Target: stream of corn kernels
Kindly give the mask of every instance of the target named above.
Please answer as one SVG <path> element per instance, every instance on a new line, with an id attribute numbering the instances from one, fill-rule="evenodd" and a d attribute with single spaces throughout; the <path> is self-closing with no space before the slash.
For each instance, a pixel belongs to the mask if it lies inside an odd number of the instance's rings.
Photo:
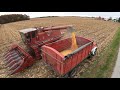
<path id="1" fill-rule="evenodd" d="M 72 32 L 72 44 L 70 49 L 65 50 L 61 52 L 60 53 L 65 56 L 69 54 L 74 51 L 74 50 L 78 48 L 78 46 L 76 42 L 75 32 Z"/>

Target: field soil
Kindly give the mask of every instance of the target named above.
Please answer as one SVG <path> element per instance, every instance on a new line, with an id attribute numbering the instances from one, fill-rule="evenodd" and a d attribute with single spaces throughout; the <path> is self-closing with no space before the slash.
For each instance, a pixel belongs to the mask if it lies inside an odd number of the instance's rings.
<path id="1" fill-rule="evenodd" d="M 25 45 L 23 43 L 19 33 L 19 30 L 32 27 L 46 26 L 50 27 L 49 26 L 70 25 L 73 25 L 76 30 L 76 34 L 77 36 L 81 36 L 87 38 L 89 38 L 93 40 L 97 43 L 98 47 L 98 52 L 96 56 L 93 60 L 87 60 L 83 61 L 77 69 L 75 78 L 79 77 L 81 73 L 83 73 L 95 59 L 99 54 L 106 46 L 107 48 L 108 43 L 111 41 L 117 30 L 120 25 L 119 23 L 110 21 L 96 20 L 93 18 L 71 17 L 52 17 L 48 18 L 36 18 L 29 20 L 16 22 L 0 25 L 0 78 L 5 78 L 3 77 L 12 78 L 52 78 L 50 77 L 54 78 L 59 77 L 52 69 L 51 67 L 45 64 L 42 60 L 38 60 L 30 67 L 19 73 L 12 75 L 6 76 L 6 73 L 4 73 L 6 70 L 3 60 L 3 55 L 8 49 L 13 44 L 18 44 L 24 48 L 25 48 Z M 66 36 L 70 36 L 67 34 L 66 32 Z"/>

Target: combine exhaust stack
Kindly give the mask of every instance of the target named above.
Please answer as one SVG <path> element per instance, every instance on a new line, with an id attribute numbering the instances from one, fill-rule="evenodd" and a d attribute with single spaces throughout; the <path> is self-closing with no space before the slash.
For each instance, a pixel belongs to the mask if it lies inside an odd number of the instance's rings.
<path id="1" fill-rule="evenodd" d="M 21 71 L 25 68 L 33 64 L 34 60 L 32 56 L 28 53 L 24 51 L 21 47 L 17 45 L 13 45 L 11 49 L 4 55 L 5 66 L 9 68 L 8 71 L 9 73 L 7 74 L 11 75 Z"/>

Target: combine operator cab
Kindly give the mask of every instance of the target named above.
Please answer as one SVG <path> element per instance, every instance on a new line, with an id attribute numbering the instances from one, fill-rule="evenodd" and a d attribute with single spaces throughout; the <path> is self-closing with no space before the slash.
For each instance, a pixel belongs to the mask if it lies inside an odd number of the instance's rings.
<path id="1" fill-rule="evenodd" d="M 35 42 L 36 40 L 37 32 L 36 28 L 27 28 L 29 29 L 24 29 L 19 31 L 23 42 L 26 44 L 28 44 L 28 45 Z"/>
<path id="2" fill-rule="evenodd" d="M 64 33 L 62 32 L 65 28 L 65 30 L 70 26 L 61 26 L 57 27 L 59 26 L 55 27 L 53 26 L 51 27 L 46 27 L 32 28 L 24 29 L 19 31 L 23 42 L 26 44 L 29 49 L 29 54 L 35 58 L 35 59 L 39 59 L 42 58 L 41 53 L 41 46 L 47 44 L 58 40 L 62 37 Z"/>

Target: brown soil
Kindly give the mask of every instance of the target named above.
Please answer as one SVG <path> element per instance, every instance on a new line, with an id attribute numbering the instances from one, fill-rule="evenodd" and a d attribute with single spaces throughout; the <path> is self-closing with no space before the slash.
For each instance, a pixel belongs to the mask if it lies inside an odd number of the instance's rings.
<path id="1" fill-rule="evenodd" d="M 96 59 L 98 55 L 99 57 L 99 54 L 107 45 L 112 39 L 112 38 L 117 30 L 120 24 L 115 22 L 99 20 L 96 20 L 92 18 L 71 17 L 54 17 L 52 18 L 37 18 L 25 21 L 21 21 L 12 23 L 6 24 L 0 26 L 0 73 L 2 73 L 6 71 L 4 64 L 2 55 L 5 53 L 12 44 L 16 43 L 25 48 L 25 46 L 22 42 L 22 40 L 19 34 L 19 30 L 22 29 L 31 27 L 46 26 L 50 26 L 67 25 L 74 25 L 74 26 L 76 30 L 76 34 L 80 36 L 82 36 L 86 38 L 89 38 L 95 41 L 98 45 L 98 53 L 96 57 L 95 57 Z M 45 64 L 42 60 L 38 60 L 30 67 L 21 72 L 14 75 L 8 76 L 5 75 L 7 74 L 0 74 L 1 79 L 2 78 L 6 77 L 11 78 L 44 78 L 57 77 L 56 73 L 53 71 L 51 67 Z M 92 63 L 93 60 L 89 61 L 90 60 L 86 60 L 78 67 L 76 76 L 74 77 L 78 77 L 81 73 L 85 71 L 85 69 L 89 67 L 90 63 Z M 68 34 L 65 35 L 68 36 Z"/>

